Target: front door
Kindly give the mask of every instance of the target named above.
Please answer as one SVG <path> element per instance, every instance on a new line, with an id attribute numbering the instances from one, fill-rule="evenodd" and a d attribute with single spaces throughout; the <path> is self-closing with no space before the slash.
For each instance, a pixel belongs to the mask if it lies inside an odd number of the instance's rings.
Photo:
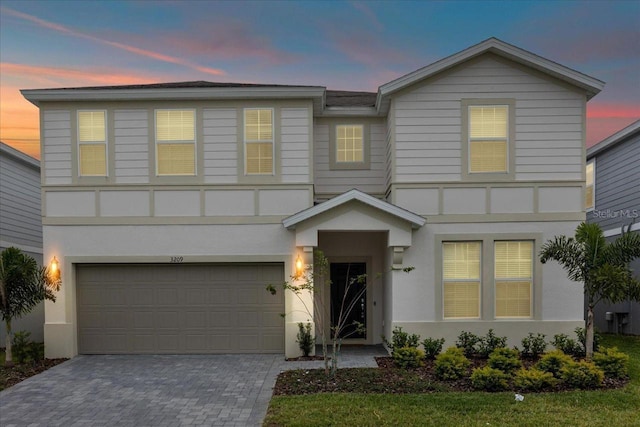
<path id="1" fill-rule="evenodd" d="M 362 262 L 355 263 L 330 263 L 331 297 L 331 320 L 332 332 L 339 320 L 342 312 L 342 317 L 346 320 L 342 323 L 344 326 L 340 332 L 340 338 L 347 338 L 351 339 L 355 338 L 366 339 L 366 303 L 367 299 L 366 290 L 366 282 L 358 283 L 357 277 L 366 274 L 366 263 Z M 356 322 L 362 325 L 361 331 L 357 326 Z M 350 311 L 348 307 L 352 307 Z"/>

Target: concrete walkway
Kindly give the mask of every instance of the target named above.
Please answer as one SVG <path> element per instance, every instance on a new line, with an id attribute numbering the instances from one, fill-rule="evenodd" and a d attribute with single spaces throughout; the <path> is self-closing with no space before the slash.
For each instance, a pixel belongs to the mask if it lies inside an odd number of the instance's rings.
<path id="1" fill-rule="evenodd" d="M 283 370 L 303 368 L 313 369 L 323 366 L 323 361 L 286 362 L 282 355 L 261 355 L 240 354 L 236 355 L 173 355 L 79 356 L 28 379 L 0 393 L 0 425 L 4 427 L 17 426 L 238 426 L 260 426 L 266 414 L 277 375 Z M 374 356 L 387 354 L 381 346 L 344 348 L 340 360 L 340 367 L 376 366 Z"/>

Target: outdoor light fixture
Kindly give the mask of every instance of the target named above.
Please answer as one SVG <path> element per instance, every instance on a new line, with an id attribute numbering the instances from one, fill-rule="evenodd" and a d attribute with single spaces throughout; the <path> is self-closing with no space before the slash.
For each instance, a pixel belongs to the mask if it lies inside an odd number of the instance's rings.
<path id="1" fill-rule="evenodd" d="M 296 277 L 297 278 L 301 277 L 303 273 L 303 261 L 300 255 L 298 255 L 295 263 Z"/>
<path id="2" fill-rule="evenodd" d="M 59 281 L 61 277 L 61 273 L 60 269 L 59 262 L 55 256 L 54 256 L 50 263 L 50 266 L 49 266 L 51 278 L 56 281 Z"/>

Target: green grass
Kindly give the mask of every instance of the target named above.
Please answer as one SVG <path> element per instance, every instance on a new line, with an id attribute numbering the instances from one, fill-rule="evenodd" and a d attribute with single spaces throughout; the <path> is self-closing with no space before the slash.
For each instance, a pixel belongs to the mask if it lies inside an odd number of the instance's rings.
<path id="1" fill-rule="evenodd" d="M 513 392 L 499 393 L 446 393 L 442 392 L 425 394 L 322 394 L 299 396 L 278 396 L 272 398 L 264 426 L 472 426 L 529 426 L 533 427 L 548 426 L 604 426 L 608 427 L 623 426 L 627 427 L 640 426 L 640 337 L 605 336 L 603 342 L 604 346 L 615 346 L 630 356 L 629 372 L 631 380 L 625 388 L 616 390 L 596 391 L 579 391 L 555 393 L 525 394 L 524 401 L 516 403 Z"/>

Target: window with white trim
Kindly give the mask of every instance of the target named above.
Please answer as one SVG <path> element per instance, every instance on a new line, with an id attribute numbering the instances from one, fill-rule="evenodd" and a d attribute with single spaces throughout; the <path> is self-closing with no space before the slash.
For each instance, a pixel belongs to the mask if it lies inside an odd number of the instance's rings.
<path id="1" fill-rule="evenodd" d="M 495 241 L 495 314 L 496 318 L 531 318 L 532 314 L 533 254 L 533 241 Z"/>
<path id="2" fill-rule="evenodd" d="M 78 152 L 79 176 L 107 176 L 107 170 L 106 111 L 78 111 Z"/>
<path id="3" fill-rule="evenodd" d="M 476 319 L 480 317 L 481 267 L 481 242 L 443 242 L 442 246 L 443 256 L 443 318 L 448 319 Z"/>
<path id="4" fill-rule="evenodd" d="M 336 163 L 360 163 L 364 162 L 364 156 L 363 125 L 338 125 L 336 128 Z"/>
<path id="5" fill-rule="evenodd" d="M 156 163 L 157 175 L 196 175 L 195 110 L 155 110 L 156 144 Z"/>
<path id="6" fill-rule="evenodd" d="M 509 105 L 472 105 L 468 107 L 469 127 L 469 173 L 503 173 L 508 172 L 509 134 Z"/>
<path id="7" fill-rule="evenodd" d="M 253 108 L 244 110 L 244 143 L 245 165 L 245 175 L 273 175 L 274 171 L 274 136 L 273 113 L 273 109 L 262 109 Z"/>
<path id="8" fill-rule="evenodd" d="M 586 175 L 585 198 L 585 209 L 588 211 L 593 210 L 595 206 L 595 161 L 591 159 L 586 165 Z"/>

